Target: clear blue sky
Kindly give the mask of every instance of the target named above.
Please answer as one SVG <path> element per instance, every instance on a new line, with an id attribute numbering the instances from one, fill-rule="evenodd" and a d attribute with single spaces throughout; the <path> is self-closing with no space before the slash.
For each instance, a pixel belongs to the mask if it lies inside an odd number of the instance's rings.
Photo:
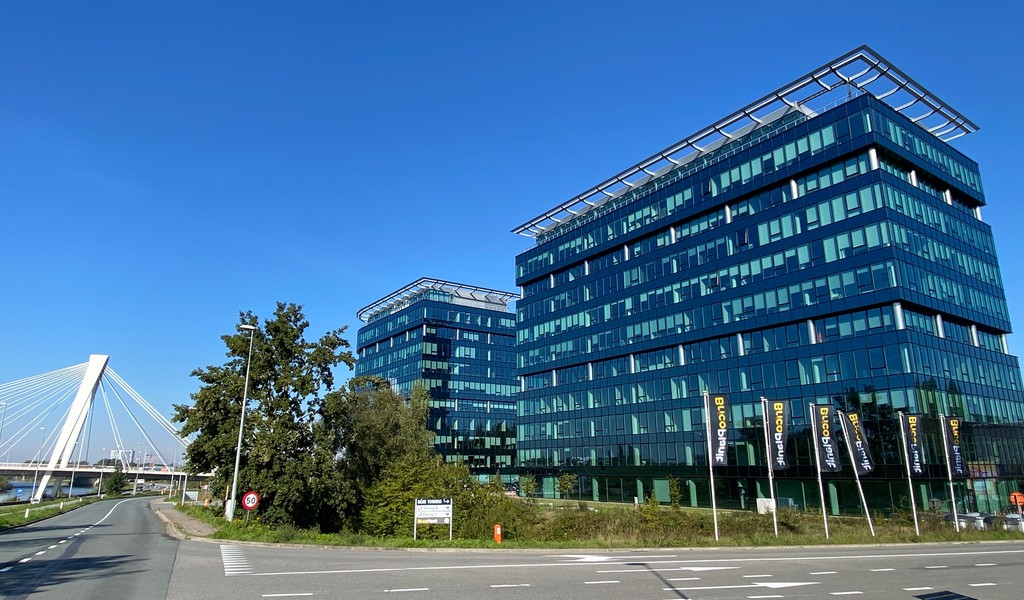
<path id="1" fill-rule="evenodd" d="M 1012 316 L 1018 331 L 1024 318 L 1024 229 L 1018 216 L 1022 129 L 1021 4 L 1016 2 L 777 3 L 442 1 L 369 3 L 5 3 L 0 12 L 0 194 L 5 213 L 0 245 L 0 383 L 87 361 L 89 353 L 110 354 L 112 367 L 165 414 L 198 388 L 189 371 L 225 360 L 220 335 L 232 331 L 240 309 L 268 316 L 278 300 L 304 304 L 313 335 L 346 324 L 354 342 L 358 309 L 423 275 L 514 291 L 513 258 L 532 243 L 510 229 L 804 73 L 865 42 L 982 127 L 954 145 L 981 163 L 988 201 L 983 218 L 993 224 Z"/>

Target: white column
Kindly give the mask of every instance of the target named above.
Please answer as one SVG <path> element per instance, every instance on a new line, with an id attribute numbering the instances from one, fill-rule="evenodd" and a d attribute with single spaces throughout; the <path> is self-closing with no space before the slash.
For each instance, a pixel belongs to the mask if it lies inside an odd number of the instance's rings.
<path id="1" fill-rule="evenodd" d="M 812 319 L 808 319 L 806 322 L 807 330 L 812 344 L 817 344 L 818 342 L 815 328 L 814 323 Z"/>
<path id="2" fill-rule="evenodd" d="M 938 334 L 938 337 L 943 338 L 947 337 L 945 335 L 943 319 L 941 314 L 935 314 L 936 329 Z"/>
<path id="3" fill-rule="evenodd" d="M 977 327 L 975 324 L 972 324 L 970 328 L 971 339 L 972 343 L 975 347 L 980 347 L 980 344 Z"/>
<path id="4" fill-rule="evenodd" d="M 901 303 L 896 302 L 893 303 L 893 307 L 896 329 L 898 330 L 902 330 L 906 328 L 905 323 L 905 319 Z"/>
<path id="5" fill-rule="evenodd" d="M 912 169 L 911 169 L 909 174 L 910 178 L 910 183 L 914 186 L 919 188 L 917 175 L 916 170 Z"/>
<path id="6" fill-rule="evenodd" d="M 871 170 L 877 170 L 880 166 L 877 152 L 876 148 L 873 147 L 869 149 L 868 153 L 869 157 L 869 165 Z"/>
<path id="7" fill-rule="evenodd" d="M 743 338 L 741 333 L 736 333 L 735 335 L 736 339 L 738 356 L 745 356 L 745 352 L 744 347 Z"/>
<path id="8" fill-rule="evenodd" d="M 791 198 L 796 199 L 799 195 L 799 191 L 798 186 L 795 179 L 790 179 L 789 183 L 790 183 Z"/>

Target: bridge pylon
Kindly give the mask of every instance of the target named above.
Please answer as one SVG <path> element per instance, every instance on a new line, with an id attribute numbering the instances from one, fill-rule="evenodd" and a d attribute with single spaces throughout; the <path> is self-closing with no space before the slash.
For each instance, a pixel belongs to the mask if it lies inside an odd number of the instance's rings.
<path id="1" fill-rule="evenodd" d="M 62 427 L 39 485 L 34 492 L 31 501 L 36 502 L 42 499 L 43 493 L 51 479 L 54 469 L 66 469 L 72 456 L 75 444 L 79 437 L 93 403 L 98 385 L 105 371 L 109 359 L 109 355 L 97 355 L 93 354 L 90 358 L 84 375 L 67 417 Z"/>

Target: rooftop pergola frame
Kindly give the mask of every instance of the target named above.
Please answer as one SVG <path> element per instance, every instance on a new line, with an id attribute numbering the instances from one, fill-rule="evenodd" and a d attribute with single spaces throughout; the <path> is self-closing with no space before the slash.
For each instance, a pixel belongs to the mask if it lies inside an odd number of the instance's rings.
<path id="1" fill-rule="evenodd" d="M 939 139 L 947 142 L 977 130 L 978 126 L 934 95 L 868 46 L 864 45 L 774 91 L 723 119 L 695 133 L 512 230 L 516 234 L 534 238 L 670 171 L 683 166 L 704 154 L 732 141 L 794 109 L 808 113 L 809 109 L 825 107 L 866 92 L 888 105 Z"/>
<path id="2" fill-rule="evenodd" d="M 357 317 L 365 323 L 378 314 L 401 304 L 406 303 L 412 298 L 425 291 L 433 289 L 452 294 L 454 298 L 472 301 L 487 304 L 501 305 L 507 308 L 510 301 L 520 298 L 518 293 L 496 290 L 431 278 L 420 278 L 412 283 L 357 311 Z"/>

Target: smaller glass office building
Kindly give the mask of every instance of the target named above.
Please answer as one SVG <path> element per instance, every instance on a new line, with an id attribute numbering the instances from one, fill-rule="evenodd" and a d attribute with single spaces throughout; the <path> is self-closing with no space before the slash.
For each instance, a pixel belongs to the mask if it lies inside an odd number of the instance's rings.
<path id="1" fill-rule="evenodd" d="M 388 379 L 396 391 L 409 395 L 414 384 L 423 384 L 431 396 L 428 427 L 435 433 L 435 447 L 448 461 L 465 463 L 475 475 L 484 476 L 501 473 L 503 479 L 510 480 L 515 460 L 516 414 L 514 395 L 518 388 L 514 367 L 515 318 L 509 304 L 517 298 L 517 294 L 423 277 L 362 309 L 356 315 L 366 324 L 358 330 L 356 376 L 373 375 Z"/>

